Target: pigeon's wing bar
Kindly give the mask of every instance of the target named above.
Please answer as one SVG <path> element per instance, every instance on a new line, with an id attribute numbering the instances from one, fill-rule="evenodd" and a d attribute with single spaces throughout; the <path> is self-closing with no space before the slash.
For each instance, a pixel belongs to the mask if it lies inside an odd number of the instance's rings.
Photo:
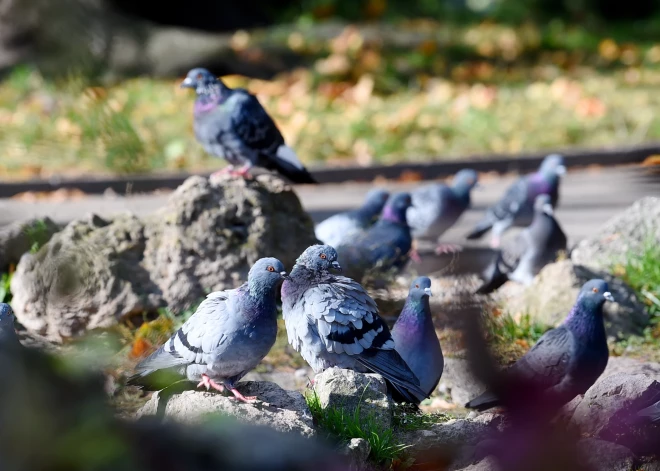
<path id="1" fill-rule="evenodd" d="M 557 385 L 563 380 L 567 373 L 575 345 L 575 340 L 572 333 L 566 328 L 561 326 L 545 333 L 532 348 L 529 352 L 522 357 L 511 369 L 511 373 L 532 381 L 539 387 L 546 389 Z"/>
<path id="2" fill-rule="evenodd" d="M 231 129 L 246 147 L 270 155 L 275 155 L 279 147 L 284 144 L 284 140 L 276 125 L 256 97 L 245 90 L 240 89 L 236 89 L 235 93 L 241 93 L 242 99 L 238 101 L 231 119 Z"/>
<path id="3" fill-rule="evenodd" d="M 528 182 L 527 178 L 521 178 L 509 187 L 503 197 L 493 206 L 489 208 L 496 220 L 505 220 L 511 218 L 515 218 L 516 215 L 525 202 L 528 196 Z"/>

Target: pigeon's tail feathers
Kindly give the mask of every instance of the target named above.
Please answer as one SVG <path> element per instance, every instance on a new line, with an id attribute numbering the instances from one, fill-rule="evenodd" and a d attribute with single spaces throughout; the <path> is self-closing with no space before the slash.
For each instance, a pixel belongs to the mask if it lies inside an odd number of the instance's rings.
<path id="1" fill-rule="evenodd" d="M 641 410 L 637 414 L 638 416 L 647 418 L 653 422 L 660 421 L 660 401 L 650 406 Z"/>
<path id="2" fill-rule="evenodd" d="M 371 349 L 364 352 L 356 359 L 362 364 L 374 372 L 384 377 L 398 394 L 398 398 L 416 405 L 429 396 L 421 389 L 419 380 L 401 357 L 395 350 Z"/>
<path id="3" fill-rule="evenodd" d="M 281 145 L 277 150 L 274 160 L 276 168 L 279 172 L 293 182 L 301 184 L 318 184 L 318 181 L 313 178 L 312 176 L 299 160 L 294 150 L 285 145 Z"/>
<path id="4" fill-rule="evenodd" d="M 483 283 L 475 292 L 475 294 L 489 294 L 496 290 L 509 280 L 508 271 L 504 265 L 501 250 L 495 258 L 482 274 L 483 279 Z"/>
<path id="5" fill-rule="evenodd" d="M 465 238 L 469 240 L 479 239 L 489 231 L 490 231 L 493 225 L 492 217 L 487 216 L 477 223 L 473 230 Z"/>
<path id="6" fill-rule="evenodd" d="M 471 409 L 475 409 L 480 412 L 491 408 L 500 405 L 500 400 L 495 394 L 490 391 L 485 391 L 485 392 L 465 404 L 465 408 Z"/>
<path id="7" fill-rule="evenodd" d="M 138 372 L 129 377 L 126 381 L 126 385 L 130 386 L 145 387 L 144 378 L 153 373 L 156 370 L 144 370 L 139 372 Z"/>

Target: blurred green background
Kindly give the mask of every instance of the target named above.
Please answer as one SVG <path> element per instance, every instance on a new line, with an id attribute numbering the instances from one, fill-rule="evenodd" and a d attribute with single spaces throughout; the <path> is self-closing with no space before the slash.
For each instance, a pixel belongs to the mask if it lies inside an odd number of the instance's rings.
<path id="1" fill-rule="evenodd" d="M 214 0 L 198 0 L 189 4 L 122 0 L 0 0 L 0 160 L 0 177 L 5 180 L 65 176 L 213 170 L 225 164 L 206 155 L 192 135 L 192 93 L 177 88 L 188 68 L 205 65 L 232 85 L 246 87 L 258 95 L 302 160 L 312 168 L 443 159 L 502 153 L 509 154 L 565 148 L 628 145 L 657 140 L 660 136 L 660 66 L 660 5 L 659 1 L 439 0 L 305 0 L 300 2 L 255 0 L 231 3 Z"/>

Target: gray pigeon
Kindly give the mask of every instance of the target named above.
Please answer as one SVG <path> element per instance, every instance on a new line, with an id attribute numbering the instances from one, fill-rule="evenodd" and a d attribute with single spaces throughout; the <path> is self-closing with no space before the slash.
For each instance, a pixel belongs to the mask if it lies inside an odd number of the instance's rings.
<path id="1" fill-rule="evenodd" d="M 198 386 L 211 387 L 223 392 L 225 388 L 229 389 L 237 399 L 246 402 L 253 402 L 256 398 L 246 398 L 236 389 L 235 384 L 264 358 L 274 344 L 277 331 L 277 319 L 276 292 L 280 281 L 288 276 L 282 263 L 274 258 L 264 258 L 257 261 L 249 271 L 248 281 L 238 288 L 209 294 L 196 311 L 171 338 L 156 351 L 137 365 L 135 375 L 129 379 L 128 384 L 139 384 L 139 380 L 159 370 L 174 368 L 191 381 L 199 381 Z"/>
<path id="2" fill-rule="evenodd" d="M 18 336 L 15 329 L 15 317 L 12 309 L 10 305 L 6 303 L 0 303 L 0 343 L 5 344 L 20 344 Z"/>
<path id="3" fill-rule="evenodd" d="M 549 404 L 564 405 L 579 394 L 583 394 L 597 380 L 607 365 L 609 353 L 603 319 L 603 306 L 605 302 L 614 300 L 605 281 L 600 279 L 593 279 L 584 284 L 570 313 L 561 325 L 545 333 L 530 350 L 504 373 L 527 380 L 543 391 L 543 400 Z M 499 398 L 489 390 L 464 405 L 482 411 L 501 404 Z"/>
<path id="4" fill-rule="evenodd" d="M 394 390 L 396 399 L 418 404 L 428 395 L 420 388 L 419 380 L 397 352 L 388 327 L 379 316 L 377 305 L 360 284 L 349 278 L 332 275 L 329 269 L 341 269 L 337 259 L 337 253 L 333 247 L 326 245 L 314 245 L 305 250 L 298 259 L 289 277 L 282 285 L 282 306 L 289 342 L 302 356 L 317 373 L 331 367 L 346 368 L 361 372 L 373 372 L 382 375 Z"/>
<path id="5" fill-rule="evenodd" d="M 554 217 L 550 196 L 544 194 L 537 197 L 535 203 L 535 213 L 531 225 L 522 231 L 516 239 L 515 243 L 503 250 L 499 250 L 495 260 L 486 270 L 483 275 L 484 283 L 476 292 L 482 294 L 487 294 L 497 289 L 509 279 L 529 286 L 537 274 L 544 266 L 557 260 L 559 253 L 567 250 L 567 238 Z"/>
<path id="6" fill-rule="evenodd" d="M 430 309 L 429 300 L 431 294 L 431 280 L 427 277 L 419 277 L 412 282 L 406 302 L 392 330 L 392 336 L 397 351 L 418 378 L 422 389 L 430 396 L 437 386 L 442 375 L 444 364 L 443 354 L 435 330 Z"/>
<path id="7" fill-rule="evenodd" d="M 470 193 L 472 189 L 478 182 L 478 173 L 471 169 L 463 169 L 456 174 L 450 187 L 440 182 L 423 186 L 411 192 L 412 205 L 407 211 L 407 220 L 414 238 L 429 238 L 435 241 L 454 225 L 463 213 L 470 205 Z M 439 245 L 438 252 L 447 251 L 447 244 Z"/>
<path id="8" fill-rule="evenodd" d="M 283 137 L 276 125 L 255 96 L 244 89 L 231 89 L 205 69 L 196 68 L 189 71 L 180 87 L 195 89 L 197 97 L 193 109 L 195 134 L 197 139 L 211 155 L 225 158 L 231 166 L 216 173 L 232 172 L 245 177 L 254 165 L 277 171 L 295 183 L 318 183 L 309 173 L 299 160 L 295 152 L 285 144 Z M 241 166 L 236 173 L 234 166 Z"/>
<path id="9" fill-rule="evenodd" d="M 363 234 L 365 230 L 372 226 L 381 212 L 390 194 L 385 190 L 376 188 L 369 191 L 366 196 L 363 206 L 358 209 L 334 215 L 318 224 L 315 229 L 316 237 L 325 244 L 335 247 L 348 242 Z"/>
<path id="10" fill-rule="evenodd" d="M 496 248 L 500 246 L 502 234 L 512 226 L 524 227 L 530 224 L 534 213 L 534 201 L 539 194 L 546 194 L 550 195 L 553 208 L 557 206 L 560 176 L 566 172 L 563 157 L 557 154 L 552 154 L 546 157 L 536 173 L 522 177 L 510 186 L 502 198 L 494 205 L 488 209 L 484 217 L 466 237 L 470 239 L 478 239 L 492 229 L 491 247 Z"/>

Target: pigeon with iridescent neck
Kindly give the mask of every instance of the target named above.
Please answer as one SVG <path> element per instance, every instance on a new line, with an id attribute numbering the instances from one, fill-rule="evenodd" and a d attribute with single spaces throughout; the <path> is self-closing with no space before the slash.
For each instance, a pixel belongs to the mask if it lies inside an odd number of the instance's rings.
<path id="1" fill-rule="evenodd" d="M 444 364 L 443 354 L 435 330 L 429 303 L 429 298 L 431 294 L 431 280 L 427 277 L 419 277 L 411 283 L 409 294 L 402 310 L 392 330 L 392 336 L 397 351 L 420 381 L 420 388 L 430 396 L 437 386 L 442 375 Z"/>
<path id="2" fill-rule="evenodd" d="M 396 399 L 418 404 L 428 395 L 420 388 L 418 379 L 398 353 L 388 327 L 379 315 L 376 303 L 359 283 L 347 277 L 335 275 L 329 270 L 341 270 L 335 249 L 327 245 L 315 245 L 308 248 L 300 255 L 289 277 L 282 285 L 282 310 L 289 342 L 317 373 L 331 367 L 347 368 L 357 371 L 378 373 L 387 380 Z"/>
<path id="3" fill-rule="evenodd" d="M 317 238 L 325 244 L 335 247 L 348 242 L 360 236 L 370 227 L 375 223 L 385 204 L 390 194 L 385 190 L 376 188 L 369 191 L 362 206 L 355 210 L 334 215 L 318 224 L 315 229 L 315 234 Z"/>
<path id="4" fill-rule="evenodd" d="M 243 396 L 236 388 L 236 383 L 265 357 L 275 342 L 277 330 L 277 311 L 276 294 L 281 281 L 288 276 L 282 263 L 274 258 L 264 258 L 257 261 L 249 271 L 247 282 L 235 289 L 210 293 L 195 312 L 171 338 L 156 351 L 137 365 L 136 374 L 129 379 L 128 384 L 144 385 L 144 378 L 160 370 L 174 370 L 191 381 L 199 382 L 198 387 L 213 388 L 222 392 L 227 388 L 239 401 L 254 402 L 256 398 Z"/>
<path id="5" fill-rule="evenodd" d="M 535 213 L 531 225 L 522 231 L 513 243 L 500 250 L 492 264 L 483 273 L 484 284 L 476 291 L 480 294 L 487 294 L 497 289 L 509 280 L 515 281 L 525 285 L 530 285 L 535 277 L 544 266 L 557 260 L 560 253 L 567 250 L 567 238 L 555 218 L 550 196 L 544 194 L 537 197 L 535 203 Z"/>
<path id="6" fill-rule="evenodd" d="M 435 183 L 423 186 L 411 192 L 412 201 L 413 205 L 407 210 L 407 219 L 415 239 L 431 239 L 435 241 L 454 225 L 470 205 L 470 193 L 478 182 L 478 173 L 471 169 L 463 169 L 456 174 L 450 186 L 443 183 Z M 441 253 L 459 251 L 462 247 L 451 244 L 440 244 L 436 249 L 436 253 Z"/>
<path id="7" fill-rule="evenodd" d="M 552 154 L 546 157 L 536 173 L 522 177 L 509 187 L 503 197 L 494 205 L 489 208 L 484 217 L 466 237 L 468 239 L 478 239 L 492 229 L 491 247 L 500 248 L 502 234 L 513 226 L 525 227 L 530 224 L 534 213 L 534 201 L 539 194 L 546 194 L 550 196 L 552 208 L 557 206 L 560 178 L 566 171 L 563 157 L 558 154 Z"/>
<path id="8" fill-rule="evenodd" d="M 409 255 L 412 245 L 412 238 L 410 228 L 407 223 L 407 211 L 412 203 L 410 194 L 405 192 L 391 195 L 384 208 L 378 221 L 361 236 L 335 248 L 339 254 L 339 259 L 344 267 L 347 276 L 361 280 L 365 273 L 376 271 L 382 273 L 399 270 L 409 261 Z"/>
<path id="9" fill-rule="evenodd" d="M 15 317 L 12 309 L 10 305 L 6 303 L 0 303 L 0 343 L 5 344 L 19 345 L 20 344 L 18 336 L 15 329 Z"/>
<path id="10" fill-rule="evenodd" d="M 614 300 L 605 281 L 600 279 L 592 279 L 583 285 L 578 295 L 577 300 L 567 317 L 561 325 L 545 333 L 528 352 L 504 373 L 529 382 L 542 392 L 544 405 L 561 407 L 580 394 L 584 394 L 595 382 L 605 369 L 609 355 L 607 340 L 603 319 L 603 306 L 605 302 Z M 469 402 L 464 407 L 484 410 L 500 405 L 500 400 L 492 391 L 487 391 Z"/>
<path id="11" fill-rule="evenodd" d="M 230 166 L 215 173 L 229 172 L 247 176 L 253 165 L 276 171 L 295 183 L 318 183 L 301 163 L 293 149 L 287 146 L 281 133 L 272 119 L 254 95 L 241 88 L 232 89 L 205 69 L 196 68 L 189 71 L 180 87 L 195 89 L 197 97 L 193 108 L 195 136 L 209 154 L 226 159 Z M 235 166 L 240 167 L 236 172 Z"/>

